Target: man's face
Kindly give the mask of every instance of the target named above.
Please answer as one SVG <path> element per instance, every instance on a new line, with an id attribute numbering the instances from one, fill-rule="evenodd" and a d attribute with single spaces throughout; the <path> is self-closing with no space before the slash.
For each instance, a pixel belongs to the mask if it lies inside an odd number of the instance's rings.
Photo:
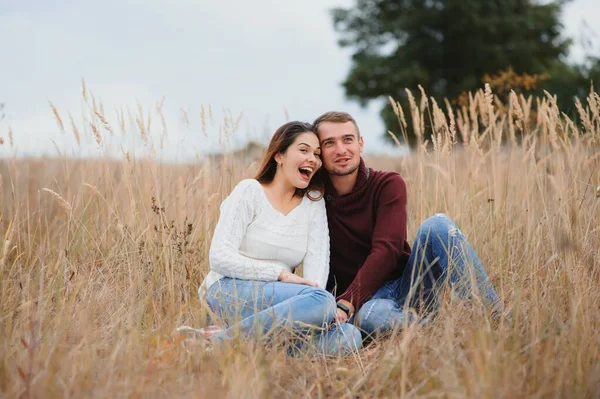
<path id="1" fill-rule="evenodd" d="M 363 149 L 363 141 L 362 136 L 359 140 L 357 129 L 351 121 L 342 123 L 334 122 L 324 122 L 319 125 L 318 130 L 318 134 L 321 146 L 321 153 L 323 165 L 329 174 L 339 176 L 343 176 L 351 174 L 358 169 L 360 162 L 360 154 Z"/>

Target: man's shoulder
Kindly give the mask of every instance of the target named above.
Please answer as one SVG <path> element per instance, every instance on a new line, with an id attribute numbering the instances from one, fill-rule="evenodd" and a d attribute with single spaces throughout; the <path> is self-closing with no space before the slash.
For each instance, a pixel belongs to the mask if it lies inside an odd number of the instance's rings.
<path id="1" fill-rule="evenodd" d="M 382 186 L 386 186 L 388 185 L 401 187 L 405 187 L 405 182 L 403 178 L 399 173 L 391 171 L 377 170 L 369 168 L 372 183 Z"/>

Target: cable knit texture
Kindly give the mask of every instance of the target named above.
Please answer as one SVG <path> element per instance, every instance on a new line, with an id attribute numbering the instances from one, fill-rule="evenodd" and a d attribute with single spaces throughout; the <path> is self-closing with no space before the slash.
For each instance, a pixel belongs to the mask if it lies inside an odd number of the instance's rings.
<path id="1" fill-rule="evenodd" d="M 210 269 L 201 287 L 201 292 L 205 292 L 214 283 L 224 276 L 238 279 L 268 281 L 277 281 L 282 270 L 293 272 L 299 264 L 303 264 L 304 277 L 318 283 L 320 287 L 325 288 L 329 272 L 329 234 L 324 200 L 314 201 L 305 196 L 300 204 L 286 215 L 278 211 L 271 205 L 261 184 L 255 179 L 246 179 L 239 183 L 221 205 L 219 220 L 215 229 L 209 255 Z"/>

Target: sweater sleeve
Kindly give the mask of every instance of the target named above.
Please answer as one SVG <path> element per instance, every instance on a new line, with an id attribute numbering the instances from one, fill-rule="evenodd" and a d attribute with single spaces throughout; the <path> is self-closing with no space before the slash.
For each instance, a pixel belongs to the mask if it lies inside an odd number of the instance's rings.
<path id="1" fill-rule="evenodd" d="M 209 261 L 211 270 L 227 277 L 249 280 L 276 281 L 284 268 L 282 264 L 276 261 L 255 259 L 240 254 L 239 249 L 248 225 L 253 221 L 255 211 L 257 207 L 257 190 L 261 189 L 254 180 L 249 179 L 241 181 L 223 202 L 220 209 L 220 216 L 213 237 L 209 253 Z"/>
<path id="2" fill-rule="evenodd" d="M 381 287 L 392 277 L 397 267 L 397 263 L 402 253 L 407 236 L 407 192 L 405 183 L 401 176 L 394 174 L 385 184 L 382 188 L 377 203 L 375 223 L 372 238 L 372 249 L 350 286 L 337 298 L 346 300 L 352 303 L 356 311 Z"/>
<path id="3" fill-rule="evenodd" d="M 307 252 L 303 262 L 303 276 L 308 279 L 317 282 L 320 288 L 325 288 L 329 274 L 330 246 L 327 218 L 324 198 L 312 204 L 311 218 L 309 226 Z"/>

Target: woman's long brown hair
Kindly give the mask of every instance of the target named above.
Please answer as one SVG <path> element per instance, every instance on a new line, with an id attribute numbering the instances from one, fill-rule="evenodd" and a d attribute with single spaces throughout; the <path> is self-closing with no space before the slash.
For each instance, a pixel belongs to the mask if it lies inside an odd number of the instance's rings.
<path id="1" fill-rule="evenodd" d="M 258 172 L 254 178 L 262 184 L 270 183 L 274 179 L 277 169 L 277 163 L 274 157 L 279 153 L 285 153 L 289 147 L 300 134 L 309 132 L 316 135 L 312 125 L 308 123 L 296 121 L 292 121 L 283 125 L 276 130 L 270 142 Z M 302 196 L 306 194 L 311 200 L 316 201 L 322 198 L 324 193 L 324 181 L 322 168 L 319 168 L 310 181 L 309 185 L 304 189 L 296 189 L 295 195 Z M 319 196 L 315 197 L 310 194 L 311 190 L 319 192 Z"/>

